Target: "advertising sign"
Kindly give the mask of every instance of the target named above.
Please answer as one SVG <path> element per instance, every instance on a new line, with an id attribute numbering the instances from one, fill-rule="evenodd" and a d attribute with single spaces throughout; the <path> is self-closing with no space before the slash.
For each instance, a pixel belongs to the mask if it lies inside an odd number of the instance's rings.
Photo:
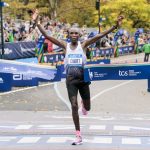
<path id="1" fill-rule="evenodd" d="M 84 73 L 84 80 L 87 81 L 104 80 L 133 80 L 146 79 L 150 79 L 150 64 L 139 64 L 135 63 L 137 64 L 124 65 L 122 64 L 118 65 L 113 64 L 115 65 L 110 64 L 106 65 L 93 65 L 95 66 L 89 65 L 90 66 L 85 66 Z"/>

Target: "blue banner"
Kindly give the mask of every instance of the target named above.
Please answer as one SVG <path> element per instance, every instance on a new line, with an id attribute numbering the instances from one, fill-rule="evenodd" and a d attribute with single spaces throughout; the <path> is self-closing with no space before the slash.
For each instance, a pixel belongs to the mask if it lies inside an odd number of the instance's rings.
<path id="1" fill-rule="evenodd" d="M 37 80 L 38 78 L 38 82 L 41 79 L 47 80 L 52 82 L 55 81 L 60 81 L 61 79 L 62 78 L 58 75 L 57 74 L 58 70 L 54 67 L 38 65 L 25 63 L 11 61 L 5 60 L 0 60 L 0 72 L 3 73 L 12 73 L 13 75 L 13 85 L 16 86 L 34 86 L 38 85 Z"/>
<path id="2" fill-rule="evenodd" d="M 138 64 L 122 65 L 124 64 L 116 65 L 109 64 L 107 65 L 98 65 L 94 66 L 90 65 L 89 66 L 85 66 L 84 73 L 84 80 L 86 81 L 103 80 L 132 80 L 146 79 L 150 79 L 150 64 Z"/>
<path id="3" fill-rule="evenodd" d="M 6 92 L 11 90 L 12 88 L 12 81 L 13 75 L 10 73 L 1 73 L 0 71 L 0 92 Z"/>
<path id="4" fill-rule="evenodd" d="M 44 54 L 44 63 L 56 63 L 60 61 L 63 61 L 65 56 L 65 54 L 63 53 L 55 53 L 53 54 Z"/>
<path id="5" fill-rule="evenodd" d="M 87 61 L 87 64 L 110 64 L 110 59 L 104 59 L 100 60 L 92 61 Z M 66 77 L 66 73 L 63 63 L 61 66 L 61 78 L 65 78 Z"/>
<path id="6" fill-rule="evenodd" d="M 35 55 L 35 51 L 36 43 L 34 42 L 18 42 L 14 43 L 5 43 L 4 48 L 4 57 L 5 59 L 10 60 L 24 58 L 34 57 Z M 0 48 L 1 50 L 1 46 Z"/>

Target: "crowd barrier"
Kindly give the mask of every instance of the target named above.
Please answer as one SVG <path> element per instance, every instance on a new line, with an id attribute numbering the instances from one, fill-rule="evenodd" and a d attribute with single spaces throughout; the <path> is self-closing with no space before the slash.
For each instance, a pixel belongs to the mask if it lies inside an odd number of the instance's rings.
<path id="1" fill-rule="evenodd" d="M 92 58 L 103 57 L 104 59 L 109 58 L 113 56 L 114 56 L 114 48 L 106 48 L 104 49 L 92 48 L 91 54 L 92 52 Z M 55 63 L 63 61 L 65 56 L 64 53 L 60 52 L 61 53 L 45 53 L 44 56 L 44 63 L 46 63 L 55 64 Z M 119 53 L 119 55 L 133 54 L 134 52 L 134 46 L 132 45 L 130 46 L 126 46 L 118 47 Z M 143 45 L 142 43 L 140 46 L 139 44 L 139 48 L 140 50 Z"/>
<path id="2" fill-rule="evenodd" d="M 57 68 L 53 67 L 45 66 L 23 63 L 18 63 L 10 61 L 0 60 L 0 92 L 4 92 L 9 91 L 15 86 L 38 86 L 38 83 L 44 81 L 56 82 L 61 80 L 61 79 L 65 77 L 64 65 L 58 65 Z M 132 64 L 110 64 L 110 60 L 98 60 L 100 61 L 89 62 L 89 65 L 86 65 L 84 69 L 84 79 L 87 83 L 88 81 L 109 80 L 135 80 L 148 79 L 148 92 L 150 92 L 150 64 L 143 63 L 139 64 L 140 63 Z"/>
<path id="3" fill-rule="evenodd" d="M 0 91 L 2 92 L 6 92 L 11 90 L 12 88 L 12 83 L 13 75 L 10 73 L 1 73 L 0 71 Z"/>
<path id="4" fill-rule="evenodd" d="M 60 69 L 56 69 L 55 67 L 39 65 L 35 64 L 24 63 L 5 60 L 0 60 L 0 91 L 7 91 L 11 90 L 11 87 L 18 86 L 16 87 L 33 86 L 37 86 L 40 81 L 50 81 L 52 82 L 61 80 L 61 76 Z M 8 83 L 9 78 L 8 79 L 8 81 L 6 77 L 10 77 L 12 81 Z M 4 89 L 7 85 L 9 88 Z M 9 87 L 8 85 L 9 83 Z"/>
<path id="5" fill-rule="evenodd" d="M 5 43 L 4 48 L 5 53 L 4 54 L 4 58 L 8 60 L 11 60 L 25 58 L 34 57 L 35 55 L 36 42 L 32 41 L 26 42 L 24 42 L 20 41 L 22 42 L 9 43 Z M 109 57 L 114 56 L 114 47 L 108 48 L 100 48 L 100 49 L 93 47 L 92 49 L 93 57 Z M 56 63 L 54 62 L 60 61 L 64 59 L 64 54 L 60 52 L 56 53 L 58 54 L 44 54 L 45 62 L 52 63 Z M 130 54 L 130 53 L 134 53 L 134 46 L 132 45 L 127 45 L 129 46 L 124 46 L 118 47 L 119 49 L 119 55 Z M 141 44 L 137 46 L 139 50 L 143 45 L 144 44 Z M 0 48 L 1 50 L 1 46 Z"/>
<path id="6" fill-rule="evenodd" d="M 24 58 L 34 57 L 35 56 L 35 52 L 36 42 L 31 41 L 29 42 L 21 42 L 9 43 L 5 43 L 4 46 L 4 59 L 11 60 L 17 59 Z M 1 46 L 0 48 L 1 50 Z"/>
<path id="7" fill-rule="evenodd" d="M 105 59 L 101 60 L 89 61 L 87 61 L 87 64 L 110 64 L 110 59 Z M 61 78 L 65 78 L 66 76 L 65 67 L 64 69 L 64 64 L 61 64 Z"/>
<path id="8" fill-rule="evenodd" d="M 61 80 L 61 78 L 65 78 L 64 64 L 58 65 L 57 64 L 57 68 L 52 66 L 44 65 L 39 65 L 31 63 L 25 63 L 7 60 L 0 60 L 0 91 L 2 92 L 11 90 L 12 87 L 19 87 L 34 86 L 38 86 L 39 82 L 45 82 L 49 81 L 52 82 L 56 82 Z M 98 63 L 106 64 L 110 63 L 110 59 L 105 59 L 107 60 L 89 61 L 86 63 L 90 64 L 100 64 Z M 8 78 L 8 80 L 5 79 Z M 12 79 L 9 79 L 10 78 Z"/>
<path id="9" fill-rule="evenodd" d="M 137 64 L 127 64 L 129 65 L 121 64 L 117 64 L 99 65 L 87 65 L 84 70 L 84 79 L 87 83 L 89 81 L 104 80 L 135 80 L 148 79 L 148 91 L 150 91 L 150 64 L 140 63 L 142 64 L 135 63 Z"/>

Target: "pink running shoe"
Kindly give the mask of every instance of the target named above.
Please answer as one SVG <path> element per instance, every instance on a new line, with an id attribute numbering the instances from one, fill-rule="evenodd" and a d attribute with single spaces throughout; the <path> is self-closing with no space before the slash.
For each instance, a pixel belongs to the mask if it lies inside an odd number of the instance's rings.
<path id="1" fill-rule="evenodd" d="M 73 141 L 72 145 L 81 145 L 82 143 L 82 139 L 80 131 L 77 130 L 76 133 L 76 138 L 74 142 Z"/>
<path id="2" fill-rule="evenodd" d="M 73 145 L 81 145 L 82 143 L 82 137 L 77 135 L 76 136 L 75 142 L 74 140 L 72 144 Z"/>
<path id="3" fill-rule="evenodd" d="M 82 106 L 82 113 L 83 115 L 87 115 L 88 113 L 88 112 L 85 108 L 82 100 L 81 102 Z"/>

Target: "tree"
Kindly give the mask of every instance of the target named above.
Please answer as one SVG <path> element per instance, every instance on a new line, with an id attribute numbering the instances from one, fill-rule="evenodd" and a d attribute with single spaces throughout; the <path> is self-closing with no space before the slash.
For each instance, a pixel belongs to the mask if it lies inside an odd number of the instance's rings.
<path id="1" fill-rule="evenodd" d="M 125 17 L 123 25 L 123 27 L 132 30 L 130 29 L 141 28 L 149 29 L 150 27 L 150 13 L 149 4 L 145 3 L 148 1 L 144 0 L 123 0 L 125 1 L 119 0 L 111 0 L 104 6 L 103 6 L 101 14 L 107 16 L 106 24 L 113 24 L 113 20 L 119 15 L 124 15 Z"/>
<path id="2" fill-rule="evenodd" d="M 71 1 L 66 0 L 62 0 L 61 4 L 60 2 L 59 4 L 59 8 L 57 10 L 58 14 L 57 12 L 57 17 L 61 20 L 63 20 L 67 22 L 71 23 L 71 24 L 76 22 L 81 26 L 85 24 L 88 26 L 94 26 L 96 25 L 94 21 L 95 16 L 94 11 L 95 13 L 95 2 L 92 0 L 69 0 Z"/>
<path id="3" fill-rule="evenodd" d="M 27 14 L 27 10 L 33 9 L 37 7 L 38 8 L 39 8 L 40 13 L 44 15 L 48 15 L 51 19 L 56 19 L 58 20 L 67 22 L 73 24 L 71 23 L 77 22 L 81 26 L 85 24 L 90 27 L 98 27 L 98 12 L 95 8 L 95 0 L 29 0 L 29 1 L 28 5 L 24 5 L 23 2 L 25 0 L 5 0 L 5 2 L 8 2 L 10 6 L 9 8 L 4 8 L 5 13 L 9 16 L 14 18 L 29 19 L 29 15 Z M 100 14 L 102 18 L 106 18 L 106 20 L 102 22 L 102 25 L 106 27 L 108 26 L 112 26 L 113 23 L 114 25 L 114 20 L 116 19 L 118 15 L 124 15 L 125 17 L 123 25 L 123 28 L 128 28 L 126 29 L 132 30 L 135 28 L 142 28 L 149 29 L 150 27 L 150 12 L 149 5 L 150 0 L 100 0 L 101 3 L 100 8 Z"/>

